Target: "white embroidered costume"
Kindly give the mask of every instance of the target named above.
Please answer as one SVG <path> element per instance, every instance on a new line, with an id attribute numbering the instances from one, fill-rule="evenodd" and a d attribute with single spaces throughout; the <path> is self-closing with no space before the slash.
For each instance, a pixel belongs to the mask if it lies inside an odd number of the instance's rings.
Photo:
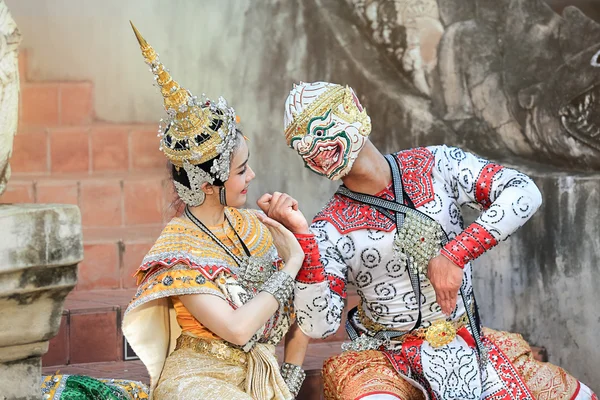
<path id="1" fill-rule="evenodd" d="M 505 239 L 526 222 L 541 205 L 541 194 L 530 178 L 518 171 L 495 164 L 454 147 L 432 146 L 399 152 L 392 157 L 400 169 L 403 197 L 396 200 L 397 188 L 392 184 L 374 196 L 373 204 L 353 198 L 345 188 L 341 189 L 313 220 L 310 235 L 296 235 L 308 256 L 296 279 L 295 303 L 299 325 L 306 334 L 314 338 L 324 338 L 336 332 L 341 324 L 347 283 L 355 285 L 361 300 L 358 310 L 350 313 L 347 329 L 353 341 L 342 354 L 326 361 L 323 372 L 326 399 L 353 399 L 385 394 L 407 399 L 596 399 L 591 390 L 557 366 L 535 361 L 526 342 L 518 335 L 481 328 L 473 295 L 471 261 Z M 328 157 L 338 162 L 337 171 L 349 172 L 353 155 L 361 149 L 346 146 L 341 138 L 359 138 L 345 123 L 363 126 L 342 113 L 355 107 L 364 112 L 352 90 L 341 100 L 341 86 L 320 82 L 295 86 L 286 103 L 286 136 L 289 145 L 297 150 L 311 170 L 333 179 L 344 175 L 329 173 Z M 441 228 L 447 237 L 438 244 L 438 252 L 465 270 L 457 306 L 448 321 L 436 301 L 435 291 L 424 273 L 413 272 L 414 259 L 396 248 L 399 232 L 389 209 L 376 204 L 391 204 L 380 199 L 401 203 L 411 209 L 406 215 L 415 214 Z M 426 241 L 432 225 L 412 225 L 408 234 L 413 242 Z M 461 206 L 470 206 L 482 211 L 476 221 L 464 228 Z M 329 122 L 328 116 L 340 108 L 341 120 Z M 420 278 L 420 299 L 415 293 L 414 274 Z"/>
<path id="2" fill-rule="evenodd" d="M 451 240 L 441 252 L 465 269 L 464 289 L 469 296 L 472 291 L 470 260 L 478 256 L 498 242 L 505 239 L 528 220 L 541 204 L 541 196 L 535 184 L 526 176 L 512 169 L 503 168 L 455 148 L 438 146 L 401 152 L 397 156 L 403 167 L 402 174 L 405 190 L 417 209 L 439 222 Z M 364 310 L 367 316 L 385 326 L 408 330 L 414 325 L 418 311 L 417 303 L 403 265 L 396 257 L 393 247 L 395 224 L 372 207 L 335 195 L 331 202 L 315 218 L 310 229 L 315 233 L 327 279 L 320 283 L 305 278 L 308 270 L 298 280 L 308 282 L 299 285 L 297 303 L 303 311 L 309 303 L 322 302 L 328 306 L 316 308 L 312 313 L 301 311 L 299 318 L 306 333 L 314 337 L 325 337 L 337 330 L 339 326 L 346 280 L 357 286 L 359 295 L 367 302 Z M 435 300 L 435 293 L 427 280 L 422 285 L 423 324 L 444 317 Z M 464 205 L 487 209 L 463 234 L 462 217 L 460 208 Z M 453 318 L 464 314 L 464 306 L 460 298 Z M 390 189 L 380 192 L 381 197 L 393 198 Z"/>

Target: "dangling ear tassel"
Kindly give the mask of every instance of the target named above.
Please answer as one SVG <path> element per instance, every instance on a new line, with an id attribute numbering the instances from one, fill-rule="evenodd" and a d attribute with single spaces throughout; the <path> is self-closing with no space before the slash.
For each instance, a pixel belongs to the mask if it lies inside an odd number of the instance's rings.
<path id="1" fill-rule="evenodd" d="M 220 204 L 224 205 L 222 206 L 227 206 L 226 197 L 226 191 L 224 186 L 221 186 L 219 190 L 219 198 Z"/>

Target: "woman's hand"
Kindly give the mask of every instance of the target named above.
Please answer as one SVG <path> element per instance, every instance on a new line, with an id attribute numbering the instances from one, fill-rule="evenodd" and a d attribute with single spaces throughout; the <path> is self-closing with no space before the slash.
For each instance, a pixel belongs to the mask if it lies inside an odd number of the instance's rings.
<path id="1" fill-rule="evenodd" d="M 298 234 L 304 234 L 309 233 L 308 224 L 305 217 L 299 209 L 297 201 L 286 193 L 276 192 L 272 194 L 266 193 L 258 199 L 257 204 L 262 211 L 269 217 L 281 223 L 292 232 Z"/>
<path id="2" fill-rule="evenodd" d="M 280 223 L 259 212 L 255 212 L 258 218 L 270 231 L 274 240 L 274 244 L 280 257 L 288 264 L 293 260 L 295 264 L 299 264 L 301 265 L 304 258 L 304 253 L 294 234 Z"/>

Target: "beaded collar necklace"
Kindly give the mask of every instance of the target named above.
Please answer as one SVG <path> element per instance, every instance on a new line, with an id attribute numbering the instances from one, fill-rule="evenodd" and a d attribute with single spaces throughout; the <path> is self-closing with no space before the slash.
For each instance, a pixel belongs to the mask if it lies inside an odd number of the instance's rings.
<path id="1" fill-rule="evenodd" d="M 247 287 L 254 289 L 258 288 L 267 280 L 274 270 L 273 262 L 265 257 L 260 257 L 252 256 L 247 246 L 242 239 L 225 213 L 225 219 L 234 232 L 244 251 L 245 255 L 241 257 L 232 252 L 230 248 L 223 243 L 208 227 L 192 214 L 191 210 L 186 206 L 184 213 L 186 217 L 200 229 L 204 233 L 208 236 L 228 254 L 235 262 L 239 267 L 237 274 L 242 284 Z"/>

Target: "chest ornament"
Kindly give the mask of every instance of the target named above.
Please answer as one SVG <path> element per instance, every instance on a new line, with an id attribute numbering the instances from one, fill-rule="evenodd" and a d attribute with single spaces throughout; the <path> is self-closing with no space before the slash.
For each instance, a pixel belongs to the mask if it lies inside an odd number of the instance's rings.
<path id="1" fill-rule="evenodd" d="M 423 276 L 427 275 L 427 268 L 429 261 L 439 253 L 443 236 L 443 233 L 439 224 L 433 220 L 415 212 L 410 212 L 405 215 L 404 222 L 401 227 L 395 234 L 393 248 L 399 259 L 409 267 L 413 273 Z"/>

